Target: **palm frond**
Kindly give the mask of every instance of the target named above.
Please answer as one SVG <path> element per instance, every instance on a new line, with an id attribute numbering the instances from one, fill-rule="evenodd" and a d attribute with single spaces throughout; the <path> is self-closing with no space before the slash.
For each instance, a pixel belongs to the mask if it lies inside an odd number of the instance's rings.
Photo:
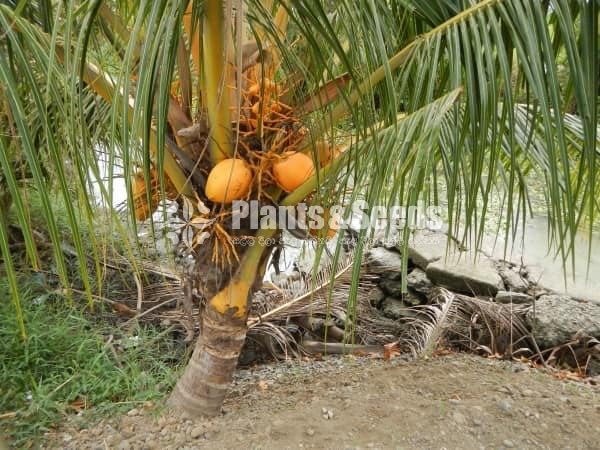
<path id="1" fill-rule="evenodd" d="M 573 252 L 576 233 L 583 227 L 591 234 L 598 217 L 598 113 L 599 99 L 598 2 L 555 0 L 540 3 L 527 0 L 352 1 L 325 3 L 319 0 L 245 1 L 247 25 L 255 41 L 259 71 L 273 70 L 273 77 L 290 91 L 285 95 L 294 111 L 312 100 L 298 120 L 311 131 L 303 145 L 317 159 L 314 143 L 319 139 L 349 143 L 348 151 L 280 203 L 295 204 L 314 192 L 315 202 L 349 205 L 365 199 L 368 213 L 375 205 L 416 205 L 420 201 L 447 204 L 446 221 L 450 229 L 481 244 L 492 197 L 498 194 L 504 201 L 504 232 L 507 237 L 526 219 L 529 177 L 542 177 L 546 183 L 547 208 L 553 242 L 566 265 Z M 172 81 L 179 79 L 184 108 L 178 111 L 187 121 L 205 124 L 199 112 L 206 109 L 205 44 L 206 27 L 201 26 L 206 1 L 152 2 L 46 2 L 3 2 L 0 6 L 0 123 L 11 135 L 0 139 L 1 190 L 11 195 L 11 210 L 24 233 L 27 257 L 36 268 L 36 252 L 25 188 L 33 188 L 40 197 L 43 222 L 53 246 L 57 270 L 65 287 L 71 284 L 60 250 L 62 236 L 52 205 L 57 198 L 65 205 L 66 221 L 88 292 L 93 284 L 86 264 L 88 247 L 98 261 L 117 236 L 130 249 L 128 225 L 136 232 L 133 213 L 127 226 L 112 208 L 114 163 L 121 160 L 129 205 L 134 203 L 131 178 L 140 169 L 148 183 L 153 169 L 158 173 L 161 192 L 166 188 L 165 171 L 177 172 L 182 187 L 196 174 L 183 170 L 181 159 L 168 151 L 173 140 L 203 174 L 202 145 L 181 138 L 173 126 Z M 97 183 L 106 210 L 101 214 L 112 223 L 103 237 L 91 233 L 88 242 L 81 237 L 83 230 L 97 229 L 98 204 L 90 194 Z M 108 152 L 108 183 L 102 183 L 97 154 L 99 147 Z M 241 15 L 237 15 L 237 35 L 230 45 L 238 58 L 243 54 Z M 357 299 L 360 265 L 353 265 L 350 304 Z M 216 71 L 210 95 L 217 99 L 224 82 Z M 234 31 L 230 16 L 223 18 L 224 36 Z M 101 285 L 101 271 L 96 261 L 97 285 Z M 357 261 L 364 250 L 360 242 L 356 249 Z M 101 84 L 113 94 L 102 96 Z M 229 121 L 227 133 L 237 140 Z M 2 249 L 10 248 L 4 232 Z"/>
<path id="2" fill-rule="evenodd" d="M 442 345 L 473 352 L 480 352 L 490 356 L 495 355 L 511 356 L 524 348 L 529 351 L 529 343 L 530 333 L 525 324 L 524 316 L 527 308 L 522 306 L 506 305 L 452 293 L 442 288 L 437 288 L 433 297 L 434 304 L 418 307 L 420 315 L 409 323 L 409 330 L 401 340 L 416 356 L 429 357 Z"/>

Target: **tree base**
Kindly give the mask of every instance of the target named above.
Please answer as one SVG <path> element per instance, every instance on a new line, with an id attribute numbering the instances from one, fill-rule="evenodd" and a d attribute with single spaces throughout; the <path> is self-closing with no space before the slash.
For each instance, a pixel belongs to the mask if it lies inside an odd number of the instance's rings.
<path id="1" fill-rule="evenodd" d="M 193 353 L 183 375 L 179 380 L 167 403 L 176 410 L 191 417 L 214 416 L 219 414 L 233 377 L 239 355 L 244 344 L 247 330 L 245 323 L 219 314 L 207 307 L 202 316 L 201 334 L 197 342 Z"/>

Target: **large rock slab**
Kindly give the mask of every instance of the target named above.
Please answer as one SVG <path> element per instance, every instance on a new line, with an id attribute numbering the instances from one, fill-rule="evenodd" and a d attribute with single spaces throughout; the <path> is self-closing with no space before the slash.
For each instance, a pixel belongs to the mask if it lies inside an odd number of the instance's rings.
<path id="1" fill-rule="evenodd" d="M 563 295 L 543 295 L 535 302 L 535 306 L 527 314 L 527 320 L 533 331 L 534 336 L 541 349 L 549 348 L 566 343 L 578 332 L 583 332 L 600 340 L 600 306 L 591 302 L 579 300 Z"/>
<path id="2" fill-rule="evenodd" d="M 499 290 L 504 290 L 504 285 L 502 280 L 497 272 L 493 263 L 489 258 L 481 257 L 475 261 L 463 259 L 446 261 L 442 260 L 430 263 L 427 267 L 426 273 L 428 278 L 435 284 L 451 290 L 468 294 L 488 296 L 495 296 Z"/>

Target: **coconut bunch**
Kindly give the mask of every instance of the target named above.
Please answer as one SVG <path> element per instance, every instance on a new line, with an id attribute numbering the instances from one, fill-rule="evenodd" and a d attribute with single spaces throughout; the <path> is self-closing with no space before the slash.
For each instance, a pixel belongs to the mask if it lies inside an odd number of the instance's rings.
<path id="1" fill-rule="evenodd" d="M 232 122 L 232 128 L 237 131 L 236 148 L 235 156 L 221 161 L 210 170 L 205 188 L 206 197 L 212 202 L 219 204 L 229 204 L 235 200 L 256 199 L 276 203 L 279 192 L 291 193 L 304 183 L 315 173 L 316 164 L 323 167 L 330 163 L 332 159 L 340 155 L 341 151 L 322 140 L 314 143 L 314 153 L 310 142 L 308 129 L 303 125 L 297 109 L 285 103 L 289 89 L 285 88 L 286 81 L 279 83 L 265 74 L 262 66 L 258 64 L 243 72 L 244 81 L 238 122 Z"/>
<path id="2" fill-rule="evenodd" d="M 276 64 L 265 64 L 264 58 L 271 62 L 273 57 L 263 58 L 254 55 L 255 63 L 250 65 L 241 73 L 241 83 L 229 97 L 240 99 L 230 108 L 233 155 L 214 161 L 210 154 L 210 125 L 207 112 L 200 107 L 192 123 L 187 119 L 181 93 L 184 89 L 179 79 L 173 81 L 169 113 L 172 138 L 168 146 L 177 162 L 193 185 L 192 195 L 183 195 L 170 188 L 161 194 L 156 172 L 152 173 L 148 183 L 140 172 L 134 175 L 133 186 L 135 202 L 135 216 L 137 220 L 145 220 L 159 204 L 161 196 L 178 201 L 190 211 L 185 218 L 198 238 L 193 238 L 191 251 L 206 241 L 206 236 L 214 237 L 213 260 L 220 260 L 225 266 L 239 257 L 231 238 L 232 232 L 228 227 L 231 217 L 230 204 L 237 200 L 257 200 L 262 204 L 276 205 L 281 198 L 295 190 L 313 176 L 318 168 L 325 167 L 342 154 L 341 149 L 325 140 L 311 141 L 307 127 L 301 122 L 307 113 L 307 108 L 288 105 L 290 84 L 285 78 L 275 80 Z M 305 237 L 333 237 L 338 229 L 336 221 L 325 207 L 324 220 L 326 227 L 322 230 L 310 229 Z"/>

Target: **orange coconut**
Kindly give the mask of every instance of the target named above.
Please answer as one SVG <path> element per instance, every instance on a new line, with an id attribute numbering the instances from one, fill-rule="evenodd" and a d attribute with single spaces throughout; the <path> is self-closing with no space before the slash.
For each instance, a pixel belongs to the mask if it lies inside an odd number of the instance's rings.
<path id="1" fill-rule="evenodd" d="M 286 192 L 291 192 L 304 183 L 314 172 L 314 165 L 311 157 L 299 152 L 287 152 L 282 159 L 273 164 L 272 171 L 274 177 L 278 185 Z"/>
<path id="2" fill-rule="evenodd" d="M 205 189 L 205 192 L 208 199 L 214 202 L 227 204 L 245 197 L 249 192 L 252 180 L 252 172 L 244 160 L 235 158 L 223 160 L 213 167 L 208 177 Z"/>

